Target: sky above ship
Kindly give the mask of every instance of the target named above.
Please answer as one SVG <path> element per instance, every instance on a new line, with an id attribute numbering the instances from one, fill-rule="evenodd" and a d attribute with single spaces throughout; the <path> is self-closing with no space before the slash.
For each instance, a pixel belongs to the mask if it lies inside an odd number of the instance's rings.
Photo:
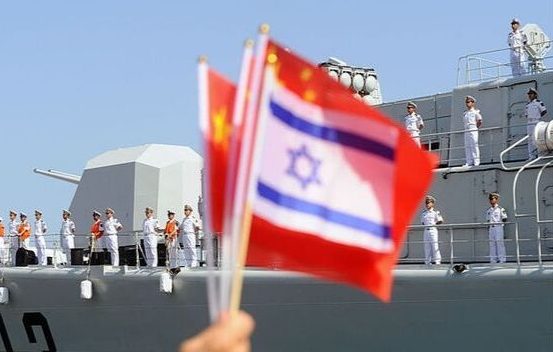
<path id="1" fill-rule="evenodd" d="M 61 209 L 69 206 L 76 186 L 34 174 L 32 168 L 55 169 L 80 175 L 87 161 L 100 153 L 117 148 L 152 143 L 187 145 L 200 152 L 200 139 L 197 126 L 197 93 L 196 66 L 198 55 L 206 54 L 212 66 L 233 80 L 237 80 L 244 39 L 255 38 L 259 24 L 270 23 L 273 38 L 315 62 L 322 62 L 332 55 L 352 65 L 374 68 L 378 74 L 385 102 L 451 91 L 456 85 L 458 58 L 469 53 L 505 48 L 511 19 L 517 16 L 523 23 L 536 23 L 553 38 L 553 1 L 540 1 L 524 4 L 519 1 L 350 1 L 281 0 L 261 1 L 75 1 L 62 1 L 13 1 L 0 3 L 0 114 L 3 156 L 0 177 L 0 216 L 6 221 L 9 208 L 30 213 L 36 208 L 42 209 L 52 231 L 57 231 L 61 220 Z M 77 224 L 78 231 L 86 232 L 90 224 Z"/>

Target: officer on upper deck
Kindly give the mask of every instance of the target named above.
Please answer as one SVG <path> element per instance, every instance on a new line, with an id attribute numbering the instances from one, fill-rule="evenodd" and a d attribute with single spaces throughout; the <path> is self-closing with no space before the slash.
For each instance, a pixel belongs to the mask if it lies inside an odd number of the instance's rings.
<path id="1" fill-rule="evenodd" d="M 13 210 L 10 210 L 9 215 L 8 229 L 9 241 L 10 250 L 9 251 L 11 257 L 11 261 L 12 265 L 15 265 L 16 257 L 16 253 L 19 246 L 18 227 L 19 229 L 20 222 L 17 218 L 17 211 Z"/>
<path id="2" fill-rule="evenodd" d="M 420 131 L 423 129 L 424 125 L 423 121 L 420 115 L 416 113 L 417 106 L 414 102 L 410 101 L 407 104 L 407 114 L 404 118 L 405 122 L 405 127 L 415 142 L 419 147 L 421 146 L 420 137 Z"/>
<path id="3" fill-rule="evenodd" d="M 107 248 L 111 255 L 111 266 L 119 266 L 119 253 L 118 238 L 117 233 L 123 229 L 123 227 L 119 220 L 114 217 L 114 210 L 111 208 L 107 208 L 105 211 L 106 219 L 103 223 L 104 237 L 104 244 Z"/>
<path id="4" fill-rule="evenodd" d="M 35 217 L 34 228 L 35 240 L 37 251 L 38 265 L 43 266 L 47 266 L 46 243 L 45 236 L 47 232 L 47 225 L 43 218 L 42 210 L 35 210 Z"/>
<path id="5" fill-rule="evenodd" d="M 511 49 L 510 54 L 510 58 L 512 73 L 513 76 L 518 76 L 526 74 L 526 70 L 525 66 L 527 61 L 526 54 L 523 47 L 527 44 L 527 38 L 525 34 L 520 30 L 519 31 L 520 23 L 517 18 L 513 18 L 511 22 L 511 26 L 512 30 L 508 35 L 508 44 Z"/>
<path id="6" fill-rule="evenodd" d="M 478 130 L 482 123 L 482 117 L 479 110 L 475 108 L 476 99 L 470 95 L 465 97 L 465 102 L 467 109 L 464 113 L 463 117 L 464 125 L 464 138 L 465 144 L 466 164 L 463 166 L 478 166 L 480 163 L 480 156 L 478 142 L 479 133 Z"/>
<path id="7" fill-rule="evenodd" d="M 506 263 L 506 254 L 504 240 L 503 222 L 507 222 L 507 217 L 506 210 L 499 205 L 499 193 L 489 193 L 489 200 L 491 207 L 486 210 L 486 221 L 490 223 L 489 230 L 490 258 L 490 263 Z"/>
<path id="8" fill-rule="evenodd" d="M 528 160 L 531 160 L 537 157 L 537 148 L 535 142 L 534 135 L 534 131 L 537 124 L 547 112 L 546 108 L 543 102 L 537 99 L 538 93 L 536 89 L 530 88 L 527 93 L 529 102 L 526 105 L 525 109 L 525 113 L 527 120 L 528 146 L 528 150 L 529 156 Z"/>

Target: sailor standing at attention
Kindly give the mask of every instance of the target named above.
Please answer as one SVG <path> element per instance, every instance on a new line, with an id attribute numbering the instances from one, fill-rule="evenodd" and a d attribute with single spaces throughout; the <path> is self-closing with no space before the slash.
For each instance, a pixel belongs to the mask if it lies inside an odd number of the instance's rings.
<path id="1" fill-rule="evenodd" d="M 517 18 L 513 18 L 511 22 L 511 26 L 512 30 L 508 35 L 508 44 L 511 49 L 510 56 L 511 67 L 513 76 L 520 76 L 526 74 L 526 54 L 523 47 L 527 44 L 527 36 L 520 29 L 519 31 L 520 23 Z"/>
<path id="2" fill-rule="evenodd" d="M 104 244 L 107 248 L 111 255 L 111 262 L 112 266 L 119 266 L 119 255 L 118 240 L 117 233 L 123 229 L 122 225 L 118 219 L 114 218 L 114 210 L 108 207 L 105 211 L 106 219 L 103 224 L 103 228 L 105 233 Z"/>
<path id="3" fill-rule="evenodd" d="M 180 237 L 180 241 L 184 250 L 184 256 L 186 268 L 191 268 L 199 266 L 198 258 L 196 250 L 196 236 L 200 229 L 200 224 L 198 220 L 192 214 L 193 211 L 191 205 L 184 205 L 184 217 L 179 228 L 180 232 L 179 237 Z"/>
<path id="4" fill-rule="evenodd" d="M 543 102 L 537 99 L 539 93 L 534 89 L 530 87 L 527 93 L 529 102 L 526 105 L 525 109 L 525 113 L 527 120 L 528 148 L 528 152 L 529 156 L 528 160 L 531 160 L 537 157 L 537 148 L 535 142 L 534 135 L 534 131 L 537 124 L 547 112 L 546 108 Z"/>
<path id="5" fill-rule="evenodd" d="M 144 251 L 146 262 L 148 267 L 157 267 L 158 263 L 158 255 L 157 251 L 158 237 L 158 232 L 162 230 L 159 225 L 159 221 L 154 216 L 154 212 L 152 207 L 148 207 L 144 209 L 146 218 L 145 217 L 143 224 L 143 231 Z"/>
<path id="6" fill-rule="evenodd" d="M 60 231 L 61 240 L 62 248 L 65 254 L 66 260 L 67 265 L 71 265 L 71 251 L 74 247 L 74 243 L 75 223 L 71 219 L 71 211 L 64 209 L 62 212 L 62 218 L 63 218 Z"/>
<path id="7" fill-rule="evenodd" d="M 3 223 L 3 220 L 0 216 L 0 264 L 5 264 L 6 260 L 5 251 L 5 245 L 4 241 L 5 231 L 5 227 Z"/>
<path id="8" fill-rule="evenodd" d="M 34 225 L 35 231 L 34 230 L 37 253 L 38 265 L 43 266 L 47 266 L 46 246 L 46 242 L 44 236 L 47 232 L 47 225 L 42 218 L 43 214 L 40 210 L 35 210 L 34 215 L 35 213 L 35 221 Z"/>
<path id="9" fill-rule="evenodd" d="M 92 214 L 93 220 L 90 231 L 92 243 L 91 244 L 91 250 L 96 249 L 101 249 L 105 247 L 103 239 L 103 235 L 104 231 L 103 224 L 101 218 L 101 213 L 95 210 Z"/>
<path id="10" fill-rule="evenodd" d="M 18 229 L 18 235 L 19 239 L 20 247 L 26 249 L 26 251 L 29 247 L 29 243 L 31 234 L 31 226 L 28 221 L 27 218 L 27 214 L 21 211 L 20 216 L 20 223 Z"/>
<path id="11" fill-rule="evenodd" d="M 430 266 L 433 260 L 435 264 L 441 264 L 441 256 L 438 241 L 438 231 L 435 225 L 443 223 L 443 219 L 439 211 L 435 210 L 434 206 L 436 201 L 434 197 L 428 195 L 425 199 L 426 210 L 422 214 L 421 219 L 421 223 L 426 226 L 424 230 L 424 242 L 425 264 Z"/>
<path id="12" fill-rule="evenodd" d="M 490 223 L 489 230 L 490 258 L 490 263 L 506 263 L 506 254 L 504 242 L 504 226 L 503 222 L 507 222 L 507 217 L 506 210 L 499 205 L 499 194 L 495 193 L 489 193 L 489 200 L 491 207 L 486 210 L 486 221 Z"/>
<path id="13" fill-rule="evenodd" d="M 171 272 L 174 274 L 178 273 L 180 270 L 177 263 L 178 236 L 178 230 L 179 226 L 178 222 L 175 218 L 175 212 L 171 210 L 167 210 L 168 218 L 164 231 L 165 236 L 166 252 L 166 265 L 168 264 Z"/>
<path id="14" fill-rule="evenodd" d="M 420 137 L 420 131 L 423 129 L 424 125 L 423 121 L 420 115 L 416 113 L 417 105 L 411 101 L 407 103 L 407 114 L 404 119 L 405 121 L 405 126 L 407 130 L 415 142 L 419 147 L 421 146 Z"/>
<path id="15" fill-rule="evenodd" d="M 467 108 L 463 115 L 464 127 L 464 138 L 465 144 L 466 164 L 463 166 L 478 166 L 480 163 L 480 156 L 478 142 L 478 129 L 482 123 L 482 117 L 479 110 L 475 109 L 476 99 L 470 95 L 465 98 L 465 104 Z"/>
<path id="16" fill-rule="evenodd" d="M 15 265 L 16 261 L 16 253 L 19 247 L 19 243 L 18 230 L 20 222 L 17 218 L 17 212 L 14 210 L 10 210 L 9 215 L 10 220 L 8 224 L 9 245 L 10 247 L 9 251 L 12 265 Z"/>

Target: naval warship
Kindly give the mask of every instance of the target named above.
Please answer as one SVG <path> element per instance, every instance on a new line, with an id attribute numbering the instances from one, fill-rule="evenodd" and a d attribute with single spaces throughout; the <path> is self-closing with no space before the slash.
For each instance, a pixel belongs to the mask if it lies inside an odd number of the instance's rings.
<path id="1" fill-rule="evenodd" d="M 541 123 L 537 136 L 542 155 L 528 162 L 525 110 L 527 89 L 535 88 L 540 98 L 553 112 L 553 71 L 547 68 L 553 60 L 544 54 L 552 43 L 542 39 L 542 48 L 537 44 L 531 47 L 528 74 L 511 78 L 509 65 L 498 59 L 508 57 L 508 49 L 465 56 L 459 59 L 459 83 L 450 92 L 409 99 L 417 104 L 426 126 L 421 137 L 422 146 L 440 158 L 431 191 L 446 222 L 439 227 L 439 244 L 443 259 L 441 265 L 424 266 L 422 227 L 415 216 L 394 274 L 395 278 L 392 303 L 385 304 L 356 289 L 288 272 L 250 268 L 246 270 L 242 307 L 255 317 L 257 326 L 252 339 L 254 351 L 415 351 L 444 349 L 450 351 L 553 351 L 553 167 L 553 122 Z M 109 265 L 93 265 L 93 253 L 86 253 L 88 235 L 82 231 L 76 242 L 75 260 L 85 265 L 59 266 L 59 235 L 50 234 L 53 266 L 2 267 L 0 279 L 0 351 L 175 351 L 182 340 L 196 333 L 209 323 L 205 281 L 208 274 L 204 268 L 182 272 L 173 278 L 171 293 L 160 288 L 160 277 L 166 268 L 147 268 L 141 264 L 139 243 L 143 208 L 150 205 L 161 215 L 168 209 L 181 209 L 184 203 L 195 204 L 201 194 L 202 157 L 187 146 L 146 145 L 109 151 L 90 160 L 80 176 L 49 170 L 36 172 L 79 185 L 70 207 L 78 227 L 88 229 L 91 209 L 115 208 L 126 232 L 120 235 L 122 265 L 116 268 Z M 329 60 L 324 67 L 364 99 L 402 123 L 407 100 L 383 103 L 375 71 L 347 65 L 337 60 Z M 507 209 L 508 220 L 505 224 L 506 264 L 489 264 L 488 229 L 484 216 L 489 191 L 501 193 L 501 205 Z M 481 165 L 465 168 L 462 115 L 466 95 L 476 96 L 484 121 L 480 134 Z M 82 299 L 81 282 L 87 278 L 92 282 L 92 295 Z"/>

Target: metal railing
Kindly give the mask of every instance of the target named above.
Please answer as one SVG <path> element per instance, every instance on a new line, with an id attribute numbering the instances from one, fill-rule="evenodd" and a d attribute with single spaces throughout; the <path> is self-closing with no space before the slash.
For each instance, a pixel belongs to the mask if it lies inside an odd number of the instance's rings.
<path id="1" fill-rule="evenodd" d="M 480 159 L 485 162 L 487 160 L 494 162 L 499 161 L 503 164 L 505 155 L 510 152 L 512 153 L 515 148 L 520 147 L 516 150 L 522 155 L 519 157 L 513 157 L 508 161 L 524 161 L 526 157 L 522 149 L 526 144 L 527 135 L 512 145 L 508 147 L 509 139 L 504 136 L 509 133 L 509 130 L 520 128 L 526 128 L 526 124 L 514 124 L 507 126 L 487 127 L 479 128 L 479 137 Z M 428 151 L 436 153 L 440 160 L 440 165 L 461 164 L 465 162 L 464 151 L 464 142 L 454 146 L 452 144 L 452 137 L 458 135 L 462 135 L 470 130 L 454 130 L 456 131 L 439 132 L 421 135 L 420 138 L 421 143 Z M 457 158 L 452 156 L 452 152 L 456 152 L 461 156 Z M 462 139 L 462 136 L 458 136 L 457 139 Z M 438 145 L 437 149 L 432 145 Z"/>
<path id="2" fill-rule="evenodd" d="M 452 266 L 459 263 L 490 262 L 488 230 L 492 224 L 485 222 L 480 223 L 463 223 L 434 225 L 438 230 L 438 242 L 440 249 L 446 249 L 442 254 L 442 263 L 447 263 Z M 548 248 L 553 248 L 553 238 L 544 238 L 539 235 L 521 237 L 517 231 L 519 224 L 515 221 L 495 225 L 504 225 L 506 254 L 507 262 L 513 262 L 520 266 L 522 262 L 536 262 L 541 266 L 544 260 L 553 260 L 553 253 L 543 253 L 542 248 L 542 243 L 548 244 Z M 422 238 L 424 231 L 428 226 L 420 225 L 408 226 L 408 231 L 403 253 L 399 259 L 399 264 L 425 263 L 423 250 L 425 242 Z M 527 248 L 535 242 L 536 251 L 532 252 Z M 422 256 L 412 255 L 412 250 L 422 252 Z M 545 223 L 553 223 L 553 220 L 541 220 Z M 522 245 L 525 249 L 523 254 L 521 250 Z M 464 232 L 464 236 L 459 233 Z"/>
<path id="3" fill-rule="evenodd" d="M 117 234 L 119 247 L 119 254 L 124 253 L 123 264 L 134 266 L 138 269 L 145 258 L 143 236 L 143 231 L 126 231 Z M 68 261 L 71 254 L 66 252 L 63 246 L 63 235 L 56 233 L 43 235 L 46 241 L 46 255 L 51 261 L 50 265 L 56 267 Z M 75 245 L 73 249 L 81 252 L 82 256 L 82 265 L 88 265 L 93 259 L 94 253 L 99 253 L 106 252 L 106 246 L 101 247 L 98 241 L 92 246 L 91 234 L 74 234 Z M 4 245 L 0 247 L 0 266 L 15 266 L 15 252 L 24 245 L 17 236 L 11 236 L 7 234 L 3 237 L 4 241 Z M 215 253 L 214 257 L 218 258 L 219 249 L 217 240 L 217 236 L 209 236 L 203 232 L 199 232 L 196 239 L 196 251 L 198 255 L 198 260 L 200 265 L 205 264 L 207 246 L 206 243 L 207 238 L 212 238 L 215 244 L 213 248 Z M 37 248 L 35 240 L 35 235 L 31 235 L 25 247 L 37 254 Z M 158 240 L 158 246 L 165 243 L 164 235 L 159 233 Z M 163 265 L 163 258 L 159 257 L 159 263 Z"/>
<path id="4" fill-rule="evenodd" d="M 487 51 L 470 54 L 463 56 L 458 59 L 457 77 L 457 85 L 475 83 L 503 78 L 512 77 L 512 70 L 509 57 L 510 57 L 511 48 L 500 49 Z M 535 60 L 530 58 L 522 62 L 523 66 L 526 68 L 527 74 L 531 74 L 550 71 L 553 71 L 553 55 L 547 55 L 540 59 Z M 551 46 L 552 41 L 537 43 L 532 45 Z"/>

